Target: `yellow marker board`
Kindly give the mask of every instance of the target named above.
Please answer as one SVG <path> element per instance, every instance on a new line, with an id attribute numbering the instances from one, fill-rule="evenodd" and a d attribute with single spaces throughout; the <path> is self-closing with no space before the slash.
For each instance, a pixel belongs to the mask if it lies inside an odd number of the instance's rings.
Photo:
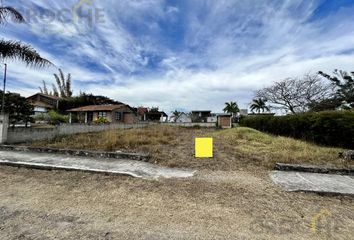
<path id="1" fill-rule="evenodd" d="M 212 158 L 213 156 L 213 139 L 211 138 L 195 138 L 195 157 L 198 158 Z"/>

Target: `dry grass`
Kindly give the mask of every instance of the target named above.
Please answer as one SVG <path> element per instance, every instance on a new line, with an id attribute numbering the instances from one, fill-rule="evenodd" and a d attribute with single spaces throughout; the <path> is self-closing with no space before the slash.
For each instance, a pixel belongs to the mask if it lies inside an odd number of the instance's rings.
<path id="1" fill-rule="evenodd" d="M 137 152 L 144 152 L 152 155 L 152 162 L 171 167 L 182 167 L 199 169 L 222 170 L 233 170 L 261 168 L 272 168 L 276 162 L 293 163 L 319 164 L 324 165 L 342 166 L 343 164 L 338 157 L 338 152 L 342 151 L 341 149 L 318 146 L 310 143 L 289 138 L 273 136 L 248 128 L 238 128 L 225 130 L 205 129 L 187 128 L 158 125 L 140 129 L 115 130 L 99 133 L 79 134 L 65 137 L 49 142 L 36 142 L 32 145 L 61 148 L 82 149 L 113 151 L 119 150 Z M 210 159 L 194 159 L 194 137 L 214 137 L 214 158 Z"/>
<path id="2" fill-rule="evenodd" d="M 329 197 L 312 194 L 284 192 L 275 186 L 269 178 L 267 172 L 259 173 L 252 173 L 245 171 L 225 172 L 200 171 L 196 177 L 185 179 L 161 179 L 157 181 L 149 181 L 121 176 L 106 176 L 98 174 L 88 174 L 75 172 L 27 170 L 0 166 L 0 239 L 146 239 L 286 239 L 352 239 L 354 228 L 354 199 L 347 197 Z M 324 209 L 331 213 L 315 235 L 312 231 L 311 224 L 313 217 Z"/>

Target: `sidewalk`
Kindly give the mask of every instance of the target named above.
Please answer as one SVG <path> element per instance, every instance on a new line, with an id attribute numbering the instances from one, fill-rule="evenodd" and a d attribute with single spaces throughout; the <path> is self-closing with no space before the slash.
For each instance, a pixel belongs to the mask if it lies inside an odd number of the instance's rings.
<path id="1" fill-rule="evenodd" d="M 193 176 L 196 171 L 183 170 L 163 167 L 148 163 L 139 161 L 121 159 L 100 159 L 85 157 L 76 157 L 65 155 L 42 153 L 8 151 L 0 151 L 0 165 L 4 165 L 48 170 L 58 170 L 81 171 L 97 173 L 118 174 L 128 175 L 139 178 L 151 179 L 166 178 L 184 178 Z"/>
<path id="2" fill-rule="evenodd" d="M 313 192 L 325 194 L 335 194 L 354 195 L 354 177 L 347 175 L 328 174 L 312 173 L 305 172 L 287 171 L 274 171 L 270 174 L 272 179 L 276 184 L 280 186 L 286 191 L 296 191 Z"/>

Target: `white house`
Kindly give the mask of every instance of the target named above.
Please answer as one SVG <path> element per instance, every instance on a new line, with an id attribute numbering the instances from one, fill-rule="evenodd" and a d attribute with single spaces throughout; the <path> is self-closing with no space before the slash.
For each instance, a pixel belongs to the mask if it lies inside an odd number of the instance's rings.
<path id="1" fill-rule="evenodd" d="M 182 113 L 176 120 L 175 122 L 180 123 L 191 123 L 192 121 L 191 117 L 184 113 Z"/>

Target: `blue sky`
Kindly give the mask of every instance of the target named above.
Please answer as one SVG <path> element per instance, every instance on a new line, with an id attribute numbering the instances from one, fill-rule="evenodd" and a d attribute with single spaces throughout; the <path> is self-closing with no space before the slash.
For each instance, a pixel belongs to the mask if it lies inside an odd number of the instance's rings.
<path id="1" fill-rule="evenodd" d="M 8 24 L 1 27 L 2 39 L 18 39 L 35 47 L 40 53 L 66 72 L 70 72 L 73 78 L 74 92 L 84 91 L 107 96 L 134 106 L 158 106 L 167 112 L 177 109 L 209 109 L 217 112 L 221 111 L 226 101 L 237 101 L 242 108 L 246 108 L 251 101 L 256 90 L 283 78 L 300 76 L 310 72 L 314 73 L 320 70 L 329 72 L 337 68 L 349 71 L 354 70 L 354 0 L 246 0 L 173 0 L 169 1 L 157 0 L 81 0 L 83 4 L 75 19 L 71 13 L 80 0 L 55 1 L 51 0 L 5 1 L 5 5 L 14 6 L 23 13 L 27 20 L 26 24 Z M 8 79 L 10 91 L 17 91 L 26 96 L 35 93 L 43 80 L 54 83 L 52 74 L 56 72 L 56 68 L 40 69 L 28 69 L 20 62 L 8 62 L 9 68 Z M 93 23 L 89 24 L 88 13 L 93 13 Z"/>

